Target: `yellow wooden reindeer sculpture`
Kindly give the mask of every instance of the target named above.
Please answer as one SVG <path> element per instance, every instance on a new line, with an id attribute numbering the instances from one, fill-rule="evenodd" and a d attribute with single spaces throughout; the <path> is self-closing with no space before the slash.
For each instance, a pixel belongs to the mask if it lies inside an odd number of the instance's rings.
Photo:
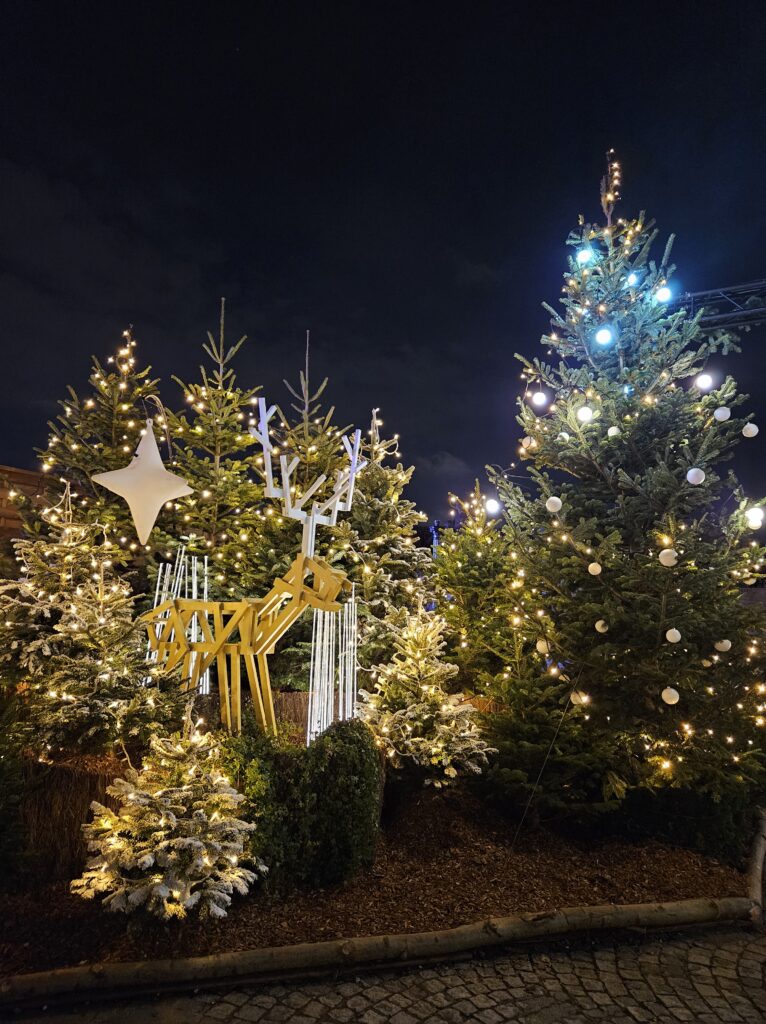
<path id="1" fill-rule="evenodd" d="M 330 612 L 340 609 L 336 599 L 342 588 L 350 586 L 345 574 L 314 554 L 316 525 L 336 525 L 338 513 L 351 509 L 356 476 L 367 464 L 360 459 L 361 432 L 357 430 L 352 438 L 341 438 L 350 464 L 338 472 L 332 496 L 320 503 L 313 502 L 309 510 L 306 505 L 327 479 L 320 475 L 300 497 L 294 496 L 289 482 L 300 460 L 280 455 L 281 487 L 275 484 L 268 424 L 277 407 L 266 408 L 265 400 L 259 398 L 259 425 L 250 432 L 260 441 L 264 451 L 265 497 L 280 498 L 284 515 L 303 522 L 302 548 L 283 577 L 277 578 L 266 597 L 228 602 L 217 602 L 176 598 L 163 602 L 143 617 L 155 658 L 169 670 L 181 664 L 184 688 L 196 689 L 204 672 L 215 663 L 217 672 L 222 722 L 231 733 L 241 733 L 241 659 L 244 663 L 256 718 L 263 729 L 274 734 L 276 726 L 267 659 L 276 644 L 308 607 Z"/>

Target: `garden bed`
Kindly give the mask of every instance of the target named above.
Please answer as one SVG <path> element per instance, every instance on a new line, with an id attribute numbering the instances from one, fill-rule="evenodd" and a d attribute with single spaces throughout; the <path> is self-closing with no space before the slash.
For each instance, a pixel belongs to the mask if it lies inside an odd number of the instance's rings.
<path id="1" fill-rule="evenodd" d="M 70 895 L 65 883 L 43 886 L 28 894 L 0 894 L 0 961 L 3 973 L 12 974 L 99 961 L 121 961 L 197 955 L 354 936 L 411 932 L 447 928 L 486 917 L 596 903 L 633 903 L 702 897 L 745 896 L 748 890 L 744 874 L 698 854 L 652 842 L 637 845 L 615 840 L 573 841 L 543 830 L 525 831 L 512 848 L 513 827 L 494 818 L 480 803 L 459 794 L 425 791 L 403 808 L 381 837 L 376 865 L 341 887 L 313 892 L 298 892 L 282 898 L 261 894 L 236 899 L 227 919 L 215 923 L 190 920 L 179 927 L 106 913 L 97 905 Z"/>

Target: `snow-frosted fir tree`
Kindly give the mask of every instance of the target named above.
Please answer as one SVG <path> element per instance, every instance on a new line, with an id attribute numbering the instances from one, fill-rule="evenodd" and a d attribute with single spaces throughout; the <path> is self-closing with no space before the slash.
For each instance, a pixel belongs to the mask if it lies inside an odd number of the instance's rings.
<path id="1" fill-rule="evenodd" d="M 381 439 L 379 429 L 382 423 L 374 409 L 367 441 L 361 453 L 368 464 L 357 480 L 351 512 L 340 517 L 330 539 L 329 557 L 335 564 L 341 564 L 356 587 L 356 595 L 360 602 L 360 630 L 358 656 L 363 667 L 369 667 L 392 656 L 391 635 L 383 620 L 392 610 L 403 608 L 414 610 L 432 594 L 433 564 L 429 550 L 419 546 L 416 527 L 427 519 L 403 493 L 413 474 L 414 467 L 405 468 L 399 460 L 399 438 Z"/>
<path id="2" fill-rule="evenodd" d="M 83 826 L 89 850 L 93 853 L 82 876 L 71 883 L 72 891 L 88 900 L 103 895 L 103 904 L 109 911 L 131 913 L 140 908 L 162 919 L 184 918 L 193 910 L 203 917 L 224 918 L 234 893 L 245 895 L 253 882 L 268 869 L 260 860 L 253 861 L 254 871 L 242 865 L 246 841 L 254 826 L 235 815 L 244 797 L 233 788 L 221 768 L 223 754 L 214 736 L 199 732 L 199 722 L 193 726 L 189 710 L 183 733 L 164 738 L 152 737 L 150 751 L 140 771 L 130 769 L 107 790 L 121 804 L 118 813 L 96 802 L 92 803 L 93 821 Z"/>
<path id="3" fill-rule="evenodd" d="M 128 329 L 118 349 L 104 367 L 94 356 L 89 381 L 89 391 L 82 395 L 70 385 L 67 398 L 60 402 L 62 413 L 49 423 L 50 433 L 47 448 L 39 452 L 44 472 L 50 476 L 49 504 L 54 505 L 62 493 L 64 481 L 68 482 L 79 517 L 98 524 L 115 544 L 115 561 L 143 567 L 146 552 L 139 544 L 128 506 L 122 498 L 92 482 L 92 475 L 128 466 L 148 419 L 156 412 L 157 380 L 151 378 L 149 368 L 138 369 L 136 358 L 136 342 Z M 34 504 L 25 502 L 21 506 L 30 530 L 46 529 Z"/>
<path id="4" fill-rule="evenodd" d="M 175 502 L 173 522 L 174 538 L 169 538 L 170 546 L 183 538 L 189 554 L 209 558 L 210 596 L 232 599 L 255 594 L 261 581 L 261 568 L 254 539 L 262 523 L 262 487 L 257 476 L 256 461 L 260 449 L 248 430 L 255 422 L 253 411 L 258 388 L 244 389 L 239 386 L 231 364 L 246 339 L 244 336 L 227 350 L 224 335 L 224 303 L 222 299 L 219 337 L 217 341 L 210 332 L 203 348 L 213 365 L 212 372 L 202 365 L 199 383 L 186 383 L 174 377 L 183 390 L 187 408 L 178 414 L 168 413 L 169 428 L 175 444 L 174 470 L 188 482 L 194 493 Z"/>
<path id="5" fill-rule="evenodd" d="M 115 573 L 113 562 L 115 547 L 97 526 L 73 514 L 68 486 L 59 504 L 42 512 L 47 536 L 15 542 L 20 568 L 19 580 L 0 581 L 0 613 L 3 641 L 1 659 L 13 681 L 20 723 L 28 745 L 43 755 L 56 756 L 60 751 L 99 752 L 141 746 L 160 725 L 178 721 L 181 702 L 178 684 L 157 668 L 146 666 L 146 633 L 135 620 L 130 586 Z"/>
<path id="6" fill-rule="evenodd" d="M 392 768 L 413 771 L 428 783 L 438 787 L 450 783 L 461 771 L 480 773 L 487 762 L 488 746 L 481 736 L 475 708 L 460 695 L 448 693 L 447 685 L 458 669 L 443 660 L 445 623 L 441 617 L 420 607 L 413 614 L 402 610 L 392 613 L 389 622 L 392 630 L 395 653 L 391 661 L 378 668 L 374 692 L 360 691 L 359 715 L 372 729 Z"/>
<path id="7" fill-rule="evenodd" d="M 506 532 L 528 587 L 537 591 L 544 613 L 539 632 L 546 654 L 571 679 L 573 701 L 588 704 L 590 749 L 617 744 L 612 767 L 619 783 L 654 787 L 689 785 L 718 797 L 731 788 L 762 781 L 764 745 L 763 664 L 759 643 L 764 616 L 741 602 L 741 586 L 757 577 L 766 553 L 752 535 L 764 519 L 760 502 L 746 499 L 732 473 L 723 473 L 740 440 L 757 434 L 755 425 L 735 412 L 745 400 L 730 377 L 717 381 L 705 372 L 708 357 L 734 348 L 732 335 L 701 330 L 700 313 L 691 318 L 673 299 L 669 242 L 657 264 L 650 256 L 656 232 L 643 213 L 634 219 L 613 218 L 619 187 L 619 167 L 610 154 L 608 174 L 602 184 L 603 225 L 584 223 L 570 236 L 561 312 L 549 307 L 553 329 L 541 339 L 549 358 L 523 361 L 528 400 L 520 400 L 521 450 L 532 484 L 532 494 L 498 471 L 492 474 L 505 508 Z"/>

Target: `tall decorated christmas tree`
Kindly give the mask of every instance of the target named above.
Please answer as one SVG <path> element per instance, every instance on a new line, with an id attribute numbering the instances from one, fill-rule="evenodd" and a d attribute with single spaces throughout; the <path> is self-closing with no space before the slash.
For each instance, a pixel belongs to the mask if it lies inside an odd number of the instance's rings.
<path id="1" fill-rule="evenodd" d="M 253 414 L 258 388 L 241 388 L 231 364 L 245 341 L 244 337 L 227 349 L 224 334 L 224 303 L 222 299 L 219 336 L 217 340 L 208 332 L 208 342 L 203 347 L 214 368 L 200 367 L 200 380 L 189 384 L 175 378 L 184 393 L 186 408 L 177 414 L 168 413 L 168 422 L 175 449 L 174 470 L 187 481 L 194 493 L 174 502 L 173 535 L 167 538 L 169 548 L 183 542 L 189 554 L 208 559 L 210 596 L 231 599 L 257 594 L 256 586 L 262 583 L 258 546 L 254 539 L 263 525 L 262 490 L 256 468 L 257 446 L 248 429 L 255 423 Z"/>
<path id="2" fill-rule="evenodd" d="M 730 376 L 718 380 L 707 367 L 708 358 L 736 347 L 729 333 L 702 331 L 699 314 L 689 317 L 673 293 L 670 239 L 656 262 L 651 253 L 657 232 L 643 214 L 633 219 L 615 218 L 621 171 L 611 152 L 601 191 L 604 224 L 581 223 L 571 235 L 560 310 L 549 307 L 553 329 L 542 338 L 546 359 L 523 360 L 526 395 L 520 400 L 521 454 L 527 465 L 530 484 L 523 487 L 498 470 L 491 473 L 505 512 L 505 531 L 526 589 L 538 599 L 542 615 L 530 618 L 538 640 L 527 648 L 529 665 L 552 667 L 568 684 L 551 708 L 581 721 L 577 739 L 584 751 L 610 750 L 611 792 L 618 796 L 628 786 L 690 786 L 716 797 L 763 780 L 765 687 L 759 639 L 764 617 L 742 601 L 743 585 L 756 581 L 766 553 L 755 536 L 763 520 L 762 502 L 747 498 L 728 466 L 740 441 L 757 435 L 756 425 L 738 411 L 745 401 Z"/>

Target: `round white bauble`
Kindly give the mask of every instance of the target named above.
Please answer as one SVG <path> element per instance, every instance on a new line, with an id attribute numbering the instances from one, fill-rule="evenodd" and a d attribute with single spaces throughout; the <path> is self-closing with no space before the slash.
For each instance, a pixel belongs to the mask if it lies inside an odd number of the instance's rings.
<path id="1" fill-rule="evenodd" d="M 534 442 L 533 438 L 529 436 L 525 436 L 521 441 L 521 448 L 527 449 L 532 446 Z"/>
<path id="2" fill-rule="evenodd" d="M 674 705 L 679 702 L 680 696 L 677 690 L 672 687 L 666 687 L 661 694 L 662 700 L 669 705 Z"/>
<path id="3" fill-rule="evenodd" d="M 756 582 L 756 576 L 745 576 L 742 581 L 745 585 L 750 586 L 754 585 Z"/>
<path id="4" fill-rule="evenodd" d="M 602 571 L 602 567 L 599 563 L 594 561 L 588 565 L 588 573 L 594 576 L 600 575 Z"/>
<path id="5" fill-rule="evenodd" d="M 596 631 L 603 634 L 609 631 L 609 627 L 606 621 L 601 619 L 595 623 L 595 627 Z"/>
<path id="6" fill-rule="evenodd" d="M 673 643 L 678 643 L 681 639 L 681 635 L 680 631 L 674 628 L 668 629 L 665 635 L 668 642 Z"/>
<path id="7" fill-rule="evenodd" d="M 590 703 L 590 697 L 582 691 L 573 691 L 570 696 L 571 702 L 575 705 L 584 705 Z"/>
<path id="8" fill-rule="evenodd" d="M 707 659 L 702 659 L 701 665 L 702 663 L 703 667 L 710 667 L 714 664 L 711 660 Z"/>
<path id="9" fill-rule="evenodd" d="M 699 485 L 703 483 L 705 479 L 705 474 L 703 470 L 698 468 L 692 468 L 686 473 L 686 478 L 689 484 L 694 485 Z"/>
<path id="10" fill-rule="evenodd" d="M 540 654 L 546 655 L 550 653 L 550 646 L 547 640 L 543 639 L 539 639 L 536 643 L 536 649 Z"/>
<path id="11" fill-rule="evenodd" d="M 663 548 L 659 554 L 658 559 L 661 564 L 666 567 L 673 567 L 677 564 L 678 554 L 673 548 Z"/>
<path id="12" fill-rule="evenodd" d="M 594 416 L 593 408 L 583 404 L 577 411 L 577 419 L 582 423 L 587 423 L 591 422 Z"/>
<path id="13" fill-rule="evenodd" d="M 562 441 L 566 441 L 570 440 L 570 435 L 566 432 L 563 431 L 558 434 L 558 439 Z"/>
<path id="14" fill-rule="evenodd" d="M 757 530 L 762 527 L 764 519 L 764 509 L 757 507 L 752 507 L 746 511 L 746 519 L 748 527 L 752 530 Z"/>
<path id="15" fill-rule="evenodd" d="M 748 423 L 743 427 L 742 432 L 743 436 L 747 438 L 752 438 L 756 436 L 759 432 L 759 428 L 756 424 L 752 423 Z"/>
<path id="16" fill-rule="evenodd" d="M 722 652 L 728 652 L 731 648 L 732 645 L 730 640 L 725 639 L 715 642 L 714 646 L 717 651 Z"/>
<path id="17" fill-rule="evenodd" d="M 545 506 L 548 512 L 553 513 L 559 512 L 563 504 L 561 499 L 556 496 L 550 496 L 545 503 Z"/>
<path id="18" fill-rule="evenodd" d="M 731 414 L 731 410 L 727 407 L 720 407 L 715 410 L 713 414 L 716 421 L 720 422 L 724 422 L 729 419 Z"/>
<path id="19" fill-rule="evenodd" d="M 621 435 L 621 429 L 617 426 L 610 426 L 607 431 L 607 437 L 617 437 Z"/>

